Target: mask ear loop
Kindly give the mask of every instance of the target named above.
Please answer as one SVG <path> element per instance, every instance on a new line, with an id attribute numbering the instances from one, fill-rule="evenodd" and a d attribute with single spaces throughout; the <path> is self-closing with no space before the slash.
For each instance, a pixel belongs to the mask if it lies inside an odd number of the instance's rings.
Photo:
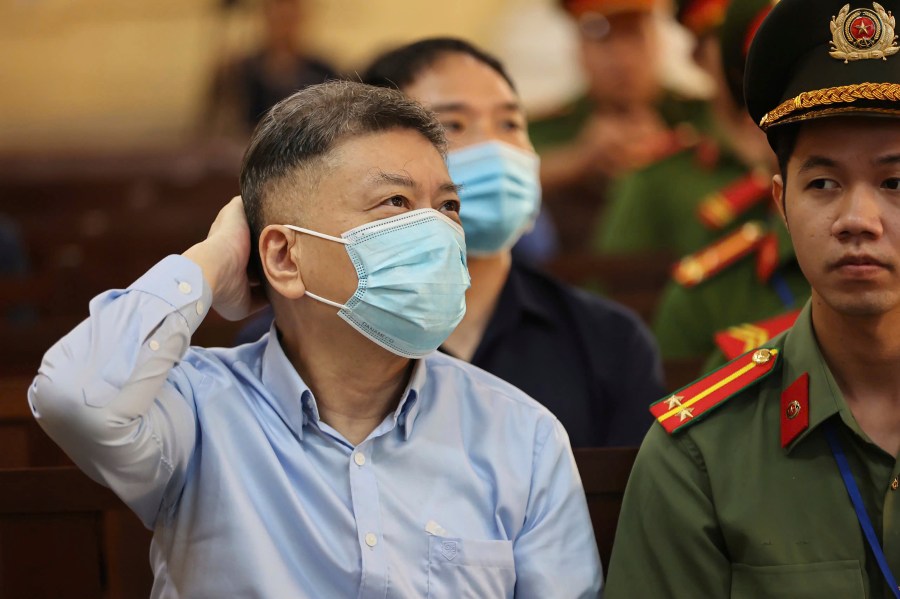
<path id="1" fill-rule="evenodd" d="M 287 224 L 281 225 L 293 231 L 310 235 L 345 245 L 349 245 L 351 242 L 345 239 L 336 237 L 304 228 Z M 324 298 L 313 293 L 307 290 L 304 294 L 315 300 L 339 309 L 345 308 L 344 305 Z"/>

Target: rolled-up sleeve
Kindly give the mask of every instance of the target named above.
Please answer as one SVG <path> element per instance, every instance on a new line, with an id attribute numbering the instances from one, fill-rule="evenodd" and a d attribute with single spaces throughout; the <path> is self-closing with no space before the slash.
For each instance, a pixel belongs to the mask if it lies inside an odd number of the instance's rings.
<path id="1" fill-rule="evenodd" d="M 111 488 L 138 514 L 146 526 L 152 527 L 160 510 L 177 496 L 197 438 L 192 386 L 197 381 L 177 366 L 187 352 L 191 337 L 207 313 L 212 297 L 198 265 L 180 256 L 168 256 L 127 289 L 109 291 L 91 300 L 89 317 L 46 352 L 38 373 L 27 394 L 34 417 L 49 436 L 93 479 Z"/>

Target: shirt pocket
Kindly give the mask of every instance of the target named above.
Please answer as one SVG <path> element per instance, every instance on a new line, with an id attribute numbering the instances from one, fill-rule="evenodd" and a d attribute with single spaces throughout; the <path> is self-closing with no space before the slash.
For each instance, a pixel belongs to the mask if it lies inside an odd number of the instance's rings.
<path id="1" fill-rule="evenodd" d="M 428 599 L 443 599 L 448 597 L 480 599 L 487 598 L 513 598 L 516 578 L 512 542 L 496 540 L 488 541 L 433 536 L 429 536 L 428 565 Z"/>
<path id="2" fill-rule="evenodd" d="M 860 563 L 856 560 L 836 561 L 789 565 L 755 566 L 734 563 L 732 570 L 731 597 L 735 599 L 783 598 L 788 599 L 819 599 L 823 597 L 839 597 L 843 599 L 864 599 L 866 595 Z"/>

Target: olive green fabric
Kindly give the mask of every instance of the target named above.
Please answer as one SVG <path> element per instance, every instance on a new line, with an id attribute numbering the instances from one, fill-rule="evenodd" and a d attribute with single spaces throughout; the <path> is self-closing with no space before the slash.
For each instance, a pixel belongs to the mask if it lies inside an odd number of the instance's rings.
<path id="1" fill-rule="evenodd" d="M 594 106 L 590 98 L 585 95 L 574 100 L 556 113 L 529 121 L 528 128 L 530 139 L 538 153 L 575 140 L 593 113 Z M 709 127 L 710 115 L 706 104 L 700 101 L 682 99 L 667 93 L 660 102 L 658 107 L 660 115 L 664 122 L 671 127 L 687 124 L 699 131 L 704 131 Z"/>
<path id="2" fill-rule="evenodd" d="M 870 441 L 856 423 L 818 349 L 807 304 L 793 329 L 766 345 L 779 350 L 778 362 L 770 376 L 736 394 L 695 424 L 669 436 L 659 424 L 654 424 L 642 445 L 628 483 L 608 572 L 605 599 L 667 598 L 875 599 L 889 597 L 874 559 L 867 546 L 822 429 L 823 421 L 833 421 L 892 571 L 900 573 L 900 491 L 891 490 L 891 481 L 900 474 L 898 462 Z M 804 373 L 809 373 L 809 428 L 785 448 L 781 448 L 781 393 Z"/>
<path id="3" fill-rule="evenodd" d="M 694 150 L 686 150 L 642 169 L 615 182 L 609 196 L 609 204 L 596 229 L 593 245 L 598 253 L 605 255 L 651 252 L 665 252 L 678 257 L 700 250 L 747 221 L 766 218 L 770 202 L 763 200 L 723 230 L 713 229 L 703 224 L 697 213 L 698 206 L 710 194 L 718 192 L 748 174 L 747 168 L 730 153 L 724 152 L 714 165 L 704 165 Z"/>
<path id="4" fill-rule="evenodd" d="M 653 331 L 658 341 L 663 359 L 705 358 L 716 350 L 714 334 L 731 326 L 765 319 L 802 306 L 810 296 L 810 287 L 795 260 L 789 235 L 778 217 L 770 217 L 769 222 L 779 237 L 780 265 L 774 276 L 781 278 L 789 288 L 794 298 L 794 303 L 789 306 L 784 303 L 773 285 L 774 278 L 766 283 L 761 282 L 756 273 L 756 253 L 752 254 L 727 267 L 707 280 L 694 287 L 685 287 L 672 280 L 664 290 L 653 321 Z"/>
<path id="5" fill-rule="evenodd" d="M 586 96 L 582 96 L 563 108 L 558 113 L 539 119 L 529 121 L 528 130 L 531 141 L 538 153 L 569 142 L 575 139 L 591 115 L 593 108 L 590 99 Z"/>

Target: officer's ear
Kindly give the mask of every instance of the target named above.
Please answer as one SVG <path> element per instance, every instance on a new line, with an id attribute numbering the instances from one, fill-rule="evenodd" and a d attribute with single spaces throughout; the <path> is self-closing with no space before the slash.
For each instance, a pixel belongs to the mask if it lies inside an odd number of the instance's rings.
<path id="1" fill-rule="evenodd" d="M 783 178 L 781 174 L 775 174 L 772 179 L 772 199 L 786 227 L 788 227 L 786 215 L 785 195 L 785 190 Z"/>
<path id="2" fill-rule="evenodd" d="M 297 233 L 281 225 L 268 225 L 261 231 L 259 239 L 259 253 L 263 272 L 271 290 L 288 299 L 297 299 L 305 294 L 305 286 L 302 279 L 300 265 L 300 245 L 297 241 Z"/>

